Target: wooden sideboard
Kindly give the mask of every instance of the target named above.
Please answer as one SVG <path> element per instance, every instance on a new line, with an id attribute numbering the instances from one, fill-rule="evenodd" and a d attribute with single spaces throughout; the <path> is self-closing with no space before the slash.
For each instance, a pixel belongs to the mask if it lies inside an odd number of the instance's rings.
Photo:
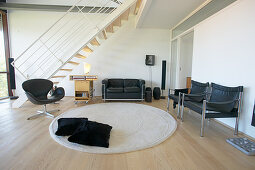
<path id="1" fill-rule="evenodd" d="M 85 101 L 87 103 L 92 99 L 94 91 L 93 85 L 93 81 L 96 80 L 97 80 L 97 76 L 79 75 L 71 75 L 70 78 L 70 80 L 74 80 L 75 86 L 75 101 L 76 103 L 80 101 Z"/>

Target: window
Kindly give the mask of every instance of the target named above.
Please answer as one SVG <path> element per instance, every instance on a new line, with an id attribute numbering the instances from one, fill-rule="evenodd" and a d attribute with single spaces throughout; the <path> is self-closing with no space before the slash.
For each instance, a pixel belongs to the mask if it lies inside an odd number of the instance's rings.
<path id="1" fill-rule="evenodd" d="M 7 58 L 5 54 L 5 41 L 4 34 L 5 36 L 4 30 L 3 19 L 3 15 L 4 14 L 0 13 L 0 98 L 8 97 L 9 96 L 8 83 L 8 79 L 7 62 L 6 60 Z"/>

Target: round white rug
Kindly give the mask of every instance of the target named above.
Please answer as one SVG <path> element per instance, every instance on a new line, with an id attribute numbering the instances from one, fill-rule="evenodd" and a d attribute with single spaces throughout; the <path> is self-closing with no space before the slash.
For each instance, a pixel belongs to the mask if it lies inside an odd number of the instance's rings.
<path id="1" fill-rule="evenodd" d="M 119 153 L 129 152 L 143 149 L 151 147 L 156 145 L 162 142 L 172 135 L 176 129 L 177 124 L 174 118 L 168 113 L 160 109 L 153 107 L 141 104 L 123 103 L 105 103 L 101 104 L 96 104 L 80 107 L 66 112 L 62 114 L 54 119 L 49 127 L 50 134 L 53 139 L 60 144 L 72 149 L 84 152 L 93 153 L 100 153 L 104 154 Z M 109 148 L 98 147 L 81 145 L 69 142 L 66 137 L 60 137 L 55 135 L 57 128 L 57 120 L 60 118 L 67 118 L 70 117 L 85 117 L 92 121 L 96 121 L 102 123 L 111 125 L 113 127 L 110 135 Z"/>

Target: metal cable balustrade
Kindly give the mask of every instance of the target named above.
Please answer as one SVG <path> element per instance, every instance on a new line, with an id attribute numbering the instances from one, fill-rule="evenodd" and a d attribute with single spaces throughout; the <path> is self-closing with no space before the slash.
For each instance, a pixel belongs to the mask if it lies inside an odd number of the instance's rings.
<path id="1" fill-rule="evenodd" d="M 62 66 L 72 59 L 74 55 L 80 51 L 73 51 L 78 47 L 82 47 L 86 45 L 83 40 L 92 36 L 90 35 L 93 34 L 99 33 L 104 29 L 101 25 L 103 25 L 106 19 L 110 17 L 116 9 L 117 9 L 124 4 L 119 1 L 114 2 L 111 0 L 101 0 L 97 1 L 95 6 L 89 5 L 96 2 L 92 0 L 78 0 L 74 5 L 47 30 L 33 43 L 18 57 L 14 60 L 13 64 L 16 69 L 25 79 L 34 78 L 49 78 L 55 74 Z M 130 5 L 136 1 L 134 0 L 125 0 L 129 1 Z M 89 7 L 90 10 L 84 13 L 84 9 Z M 123 10 L 122 13 L 126 10 Z M 78 12 L 71 12 L 76 11 Z"/>

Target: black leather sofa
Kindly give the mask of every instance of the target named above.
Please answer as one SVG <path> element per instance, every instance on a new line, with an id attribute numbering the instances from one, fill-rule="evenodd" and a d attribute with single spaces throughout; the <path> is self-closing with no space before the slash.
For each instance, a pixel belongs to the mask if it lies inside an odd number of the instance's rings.
<path id="1" fill-rule="evenodd" d="M 106 79 L 102 80 L 102 99 L 105 100 L 144 100 L 145 88 L 145 81 L 141 79 Z"/>

